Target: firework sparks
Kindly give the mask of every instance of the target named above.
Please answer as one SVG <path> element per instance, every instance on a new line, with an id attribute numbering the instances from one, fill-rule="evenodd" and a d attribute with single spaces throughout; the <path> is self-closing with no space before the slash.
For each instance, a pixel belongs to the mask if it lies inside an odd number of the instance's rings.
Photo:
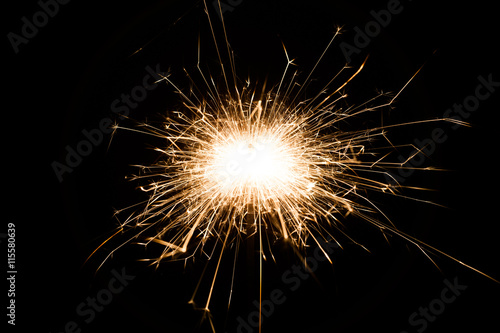
<path id="1" fill-rule="evenodd" d="M 336 239 L 332 234 L 335 230 L 356 243 L 338 227 L 344 216 L 351 214 L 366 221 L 383 232 L 397 235 L 417 247 L 431 260 L 430 254 L 441 254 L 489 278 L 493 278 L 422 242 L 398 230 L 377 206 L 369 199 L 369 193 L 373 191 L 399 196 L 400 185 L 383 181 L 388 169 L 401 167 L 401 163 L 386 161 L 395 146 L 386 138 L 387 130 L 395 126 L 403 126 L 432 121 L 454 121 L 449 119 L 437 119 L 386 126 L 382 125 L 363 130 L 343 131 L 338 126 L 351 118 L 391 106 L 412 78 L 394 95 L 380 94 L 359 106 L 340 106 L 347 96 L 341 91 L 363 69 L 364 63 L 341 84 L 334 88 L 335 79 L 343 72 L 350 69 L 346 65 L 315 97 L 303 99 L 303 90 L 309 82 L 316 66 L 311 71 L 304 82 L 298 82 L 298 74 L 289 70 L 293 63 L 284 47 L 287 62 L 280 83 L 270 90 L 255 88 L 248 79 L 243 85 L 236 77 L 234 60 L 225 34 L 231 76 L 227 73 L 215 35 L 212 29 L 225 85 L 220 87 L 202 71 L 198 63 L 199 72 L 206 96 L 195 94 L 193 89 L 187 95 L 167 75 L 162 78 L 181 95 L 184 108 L 165 116 L 161 127 L 145 123 L 136 128 L 115 127 L 158 137 L 163 140 L 164 146 L 155 148 L 160 157 L 154 165 L 138 165 L 139 173 L 130 177 L 131 180 L 146 183 L 139 188 L 149 195 L 146 201 L 119 211 L 133 210 L 113 236 L 129 231 L 134 233 L 110 253 L 133 241 L 146 245 L 153 243 L 162 245 L 162 251 L 156 258 L 146 259 L 157 265 L 164 259 L 187 258 L 203 250 L 208 239 L 219 239 L 222 244 L 217 270 L 224 250 L 230 243 L 241 240 L 241 234 L 257 233 L 260 240 L 261 261 L 264 257 L 262 228 L 276 240 L 285 239 L 297 248 L 305 246 L 310 237 L 321 247 L 318 237 Z M 340 32 L 339 28 L 318 60 L 317 65 Z M 212 293 L 211 289 L 204 308 L 208 311 Z"/>

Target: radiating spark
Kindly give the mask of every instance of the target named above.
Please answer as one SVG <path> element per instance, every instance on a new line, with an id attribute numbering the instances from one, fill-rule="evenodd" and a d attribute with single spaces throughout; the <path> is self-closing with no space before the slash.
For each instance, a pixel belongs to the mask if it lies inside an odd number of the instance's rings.
<path id="1" fill-rule="evenodd" d="M 188 95 L 168 76 L 162 77 L 182 98 L 184 107 L 176 112 L 165 115 L 161 127 L 146 123 L 137 128 L 115 127 L 119 129 L 142 133 L 163 139 L 164 145 L 155 149 L 160 157 L 153 165 L 138 165 L 139 173 L 129 178 L 145 184 L 139 188 L 149 195 L 146 201 L 119 211 L 132 210 L 131 215 L 121 223 L 120 231 L 133 234 L 108 255 L 135 240 L 144 245 L 155 243 L 164 247 L 158 256 L 147 260 L 156 265 L 165 259 L 188 258 L 203 250 L 208 239 L 218 239 L 222 247 L 204 310 L 208 311 L 217 274 L 224 250 L 235 241 L 239 249 L 239 237 L 252 231 L 258 233 L 261 265 L 264 258 L 262 228 L 276 240 L 284 239 L 298 248 L 303 248 L 311 237 L 331 263 L 331 261 L 318 240 L 337 231 L 365 249 L 337 227 L 345 216 L 353 215 L 367 222 L 386 234 L 395 234 L 416 247 L 433 262 L 429 254 L 440 254 L 497 282 L 490 276 L 399 230 L 370 198 L 370 192 L 380 192 L 390 196 L 403 196 L 400 192 L 403 186 L 383 180 L 389 169 L 402 167 L 388 159 L 396 146 L 387 139 L 387 131 L 394 127 L 408 126 L 435 121 L 454 121 L 446 119 L 422 120 L 394 125 L 381 125 L 366 129 L 340 130 L 340 125 L 352 118 L 392 105 L 421 68 L 408 81 L 395 95 L 381 94 L 358 106 L 340 107 L 347 95 L 341 92 L 362 70 L 366 60 L 342 83 L 334 85 L 340 73 L 348 69 L 347 65 L 313 98 L 303 100 L 303 91 L 310 81 L 313 73 L 340 31 L 339 27 L 304 82 L 298 82 L 298 73 L 288 71 L 293 63 L 283 45 L 286 61 L 280 82 L 274 88 L 257 90 L 248 79 L 244 84 L 236 76 L 234 59 L 227 40 L 225 26 L 222 20 L 230 73 L 225 68 L 221 49 L 210 21 L 213 36 L 224 82 L 222 88 L 201 70 L 199 50 L 197 69 L 206 95 L 195 94 L 193 88 Z M 196 82 L 188 72 L 194 86 Z M 198 285 L 192 298 L 193 304 Z"/>

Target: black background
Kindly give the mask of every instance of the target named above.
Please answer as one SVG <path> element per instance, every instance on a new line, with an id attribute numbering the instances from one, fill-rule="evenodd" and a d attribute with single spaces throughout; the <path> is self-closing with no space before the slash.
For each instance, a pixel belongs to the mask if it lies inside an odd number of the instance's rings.
<path id="1" fill-rule="evenodd" d="M 15 54 L 6 36 L 10 32 L 20 33 L 23 15 L 29 18 L 40 8 L 35 1 L 5 5 L 4 12 L 4 64 L 3 133 L 4 223 L 16 223 L 17 265 L 17 329 L 28 325 L 42 332 L 61 332 L 68 321 L 76 320 L 83 332 L 184 332 L 209 331 L 207 321 L 199 325 L 202 315 L 187 304 L 205 262 L 201 255 L 194 264 L 165 263 L 156 271 L 130 259 L 142 256 L 138 248 L 126 249 L 94 275 L 103 253 L 84 265 L 85 259 L 116 225 L 112 208 L 120 208 L 141 198 L 124 176 L 134 171 L 129 165 L 152 158 L 142 136 L 119 136 L 107 150 L 110 135 L 59 184 L 50 163 L 65 160 L 65 145 L 75 146 L 82 138 L 81 130 L 97 128 L 101 118 L 112 117 L 110 102 L 142 82 L 146 66 L 159 66 L 164 71 L 170 68 L 180 87 L 189 87 L 181 69 L 195 70 L 198 35 L 209 51 L 211 43 L 200 1 L 148 1 L 120 2 L 74 1 L 60 7 L 58 14 Z M 296 263 L 278 243 L 276 253 L 288 257 L 277 265 L 265 264 L 265 297 L 274 288 L 283 290 L 287 299 L 265 322 L 262 331 L 315 332 L 417 332 L 407 321 L 411 314 L 441 295 L 444 279 L 455 279 L 469 287 L 424 331 L 439 332 L 468 328 L 481 332 L 498 330 L 500 285 L 442 256 L 435 258 L 441 272 L 415 248 L 392 236 L 388 245 L 379 231 L 349 217 L 346 221 L 350 234 L 371 249 L 371 255 L 348 243 L 334 255 L 334 266 L 322 262 L 317 271 L 317 280 L 307 278 L 297 291 L 291 291 L 280 275 Z M 429 1 L 405 1 L 404 8 L 360 54 L 353 56 L 352 66 L 358 66 L 369 52 L 370 58 L 363 72 L 346 89 L 352 103 L 360 103 L 380 90 L 397 92 L 425 61 L 425 67 L 397 101 L 395 109 L 384 114 L 389 123 L 442 117 L 445 110 L 474 92 L 479 75 L 499 80 L 497 38 L 496 5 L 482 1 L 439 4 Z M 449 138 L 424 163 L 449 170 L 445 172 L 415 172 L 404 184 L 430 187 L 439 191 L 408 193 L 449 207 L 444 208 L 375 196 L 385 213 L 403 230 L 500 279 L 498 240 L 497 113 L 500 99 L 497 91 L 467 119 L 473 126 L 454 130 L 444 123 L 423 125 L 390 132 L 391 140 L 401 144 L 429 137 L 433 128 L 442 126 Z M 281 40 L 305 77 L 340 24 L 346 32 L 335 41 L 315 76 L 311 91 L 329 80 L 346 62 L 338 45 L 343 41 L 353 44 L 355 26 L 362 28 L 371 19 L 370 11 L 386 8 L 387 1 L 244 1 L 226 15 L 229 37 L 236 55 L 240 78 L 277 83 L 286 63 Z M 232 256 L 228 256 L 217 283 L 212 307 L 217 332 L 237 332 L 235 318 L 254 311 L 258 279 L 251 276 L 236 281 L 233 307 L 226 312 Z M 106 287 L 113 269 L 119 271 L 124 267 L 136 277 L 91 323 L 86 324 L 74 311 L 79 304 Z M 178 97 L 163 83 L 130 113 L 133 118 L 141 120 L 179 106 Z M 208 53 L 205 62 L 214 70 L 217 59 Z M 257 265 L 246 261 L 241 267 Z"/>

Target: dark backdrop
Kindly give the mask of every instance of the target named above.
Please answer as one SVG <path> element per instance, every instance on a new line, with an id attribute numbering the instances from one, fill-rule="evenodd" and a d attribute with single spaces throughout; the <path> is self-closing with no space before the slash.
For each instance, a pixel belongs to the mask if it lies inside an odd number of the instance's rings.
<path id="1" fill-rule="evenodd" d="M 10 32 L 22 34 L 23 16 L 30 22 L 41 7 L 36 1 L 5 4 L 3 129 L 4 229 L 9 221 L 16 224 L 17 275 L 16 286 L 16 329 L 29 326 L 43 332 L 73 331 L 72 322 L 83 332 L 209 332 L 208 322 L 187 303 L 203 269 L 205 258 L 199 255 L 194 264 L 165 263 L 156 270 L 134 260 L 143 253 L 136 247 L 126 248 L 94 274 L 106 249 L 84 265 L 85 260 L 116 225 L 112 212 L 143 197 L 123 178 L 134 171 L 129 165 L 153 158 L 143 135 L 118 135 L 107 149 L 111 135 L 105 133 L 101 142 L 59 182 L 51 164 L 65 161 L 67 146 L 75 148 L 85 137 L 82 131 L 98 128 L 102 119 L 118 119 L 110 108 L 114 100 L 143 82 L 148 66 L 170 72 L 183 90 L 190 86 L 181 69 L 196 70 L 198 35 L 207 53 L 201 62 L 216 72 L 216 63 L 201 1 L 147 1 L 121 2 L 74 1 L 51 9 L 53 13 L 32 36 L 15 51 L 8 37 Z M 344 222 L 353 237 L 369 247 L 371 255 L 346 241 L 343 250 L 334 250 L 333 265 L 323 262 L 316 268 L 316 279 L 306 277 L 295 291 L 282 276 L 299 263 L 283 245 L 275 246 L 279 264 L 265 263 L 264 299 L 275 289 L 282 291 L 286 301 L 276 306 L 264 323 L 264 331 L 313 332 L 418 332 L 440 332 L 468 328 L 477 331 L 497 331 L 500 285 L 444 257 L 433 257 L 441 272 L 418 249 L 393 236 L 388 244 L 379 231 L 350 217 Z M 346 88 L 350 103 L 359 104 L 380 90 L 397 92 L 423 63 L 424 68 L 399 98 L 394 109 L 383 114 L 388 123 L 443 117 L 446 110 L 474 93 L 481 76 L 499 82 L 496 5 L 483 1 L 440 4 L 429 1 L 402 1 L 400 13 L 392 15 L 390 23 L 352 55 L 350 64 L 355 68 L 370 54 L 365 70 Z M 426 157 L 423 166 L 435 166 L 448 171 L 416 172 L 404 180 L 405 185 L 429 187 L 438 191 L 406 193 L 439 203 L 447 208 L 373 196 L 399 228 L 500 279 L 497 240 L 497 114 L 499 102 L 498 92 L 490 94 L 466 120 L 473 126 L 455 129 L 441 122 L 391 131 L 390 138 L 396 143 L 410 143 L 428 138 L 437 126 L 443 129 L 448 138 Z M 311 94 L 347 62 L 340 46 L 342 41 L 356 47 L 356 31 L 375 19 L 369 12 L 386 9 L 390 1 L 243 1 L 235 1 L 225 13 L 228 32 L 236 57 L 239 77 L 261 82 L 267 78 L 270 86 L 278 82 L 286 63 L 282 42 L 305 78 L 338 26 L 343 26 L 345 32 L 333 43 L 310 88 Z M 248 318 L 255 309 L 258 279 L 253 275 L 258 263 L 242 251 L 231 309 L 226 311 L 233 251 L 222 266 L 211 306 L 217 332 L 246 332 L 236 318 Z M 180 106 L 178 96 L 163 82 L 135 107 L 130 109 L 130 116 L 136 120 L 155 119 L 157 114 Z M 446 280 L 468 287 L 435 318 L 412 325 L 408 318 L 421 307 L 438 306 Z M 104 297 L 115 274 L 125 274 L 131 281 L 90 319 L 90 310 L 83 316 L 76 311 L 88 309 L 92 297 Z M 377 117 L 359 122 L 360 127 L 376 121 Z M 392 157 L 407 156 L 412 150 L 403 150 Z M 219 24 L 219 18 L 212 12 L 214 23 Z"/>

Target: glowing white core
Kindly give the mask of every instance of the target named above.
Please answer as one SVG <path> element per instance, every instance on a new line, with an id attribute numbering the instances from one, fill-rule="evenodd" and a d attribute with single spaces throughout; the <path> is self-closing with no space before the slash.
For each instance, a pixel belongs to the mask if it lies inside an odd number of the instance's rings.
<path id="1" fill-rule="evenodd" d="M 218 147 L 215 159 L 215 164 L 217 169 L 216 173 L 219 179 L 224 181 L 226 186 L 235 187 L 245 186 L 250 187 L 269 185 L 276 182 L 280 182 L 284 180 L 283 176 L 287 174 L 289 168 L 286 157 L 279 148 L 276 143 L 268 140 L 253 140 L 244 139 L 240 140 L 236 140 L 224 146 Z"/>

